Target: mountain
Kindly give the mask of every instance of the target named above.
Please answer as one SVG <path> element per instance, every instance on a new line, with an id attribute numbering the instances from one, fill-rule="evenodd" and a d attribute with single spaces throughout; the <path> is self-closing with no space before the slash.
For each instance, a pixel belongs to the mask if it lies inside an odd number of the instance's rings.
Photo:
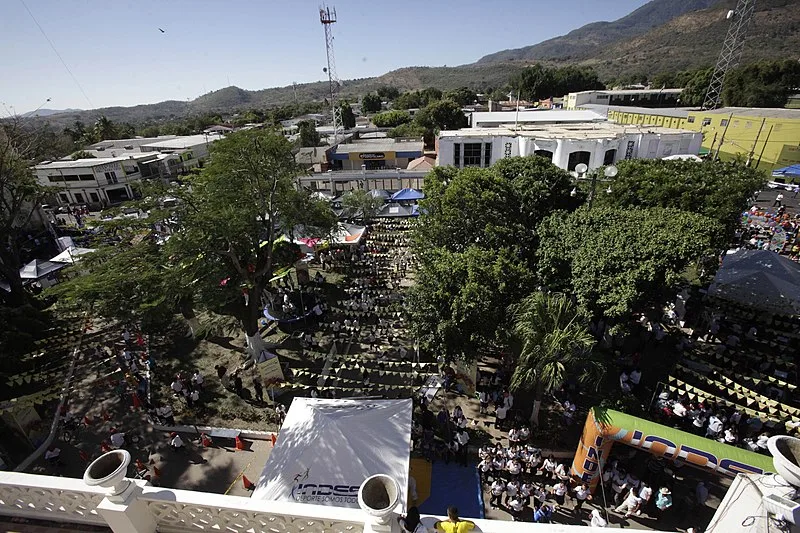
<path id="1" fill-rule="evenodd" d="M 502 61 L 530 60 L 580 60 L 592 56 L 605 45 L 638 36 L 683 14 L 707 8 L 720 0 L 653 0 L 624 17 L 612 22 L 594 22 L 572 31 L 565 35 L 544 41 L 538 44 L 516 49 L 505 50 L 487 55 L 478 60 L 478 64 Z"/>
<path id="2" fill-rule="evenodd" d="M 29 117 L 38 116 L 42 117 L 49 116 L 66 113 L 75 112 L 79 112 L 83 110 L 79 109 L 75 109 L 71 108 L 59 110 L 55 109 L 42 108 L 35 111 L 31 111 L 23 114 L 22 117 Z"/>

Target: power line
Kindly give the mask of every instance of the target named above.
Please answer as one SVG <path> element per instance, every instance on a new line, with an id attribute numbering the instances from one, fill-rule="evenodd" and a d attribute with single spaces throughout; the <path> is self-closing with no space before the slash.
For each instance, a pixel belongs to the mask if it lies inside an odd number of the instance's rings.
<path id="1" fill-rule="evenodd" d="M 19 0 L 32 19 L 60 61 L 81 92 L 91 108 L 95 107 L 79 82 L 46 33 L 26 4 L 24 0 Z"/>

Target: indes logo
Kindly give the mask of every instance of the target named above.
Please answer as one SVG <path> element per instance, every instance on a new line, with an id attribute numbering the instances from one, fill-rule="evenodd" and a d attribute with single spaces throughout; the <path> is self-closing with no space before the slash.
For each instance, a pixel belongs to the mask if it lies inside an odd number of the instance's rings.
<path id="1" fill-rule="evenodd" d="M 309 470 L 308 468 L 294 476 L 291 496 L 295 501 L 307 503 L 357 503 L 357 497 L 359 486 L 330 483 L 309 483 L 305 482 L 309 479 Z"/>

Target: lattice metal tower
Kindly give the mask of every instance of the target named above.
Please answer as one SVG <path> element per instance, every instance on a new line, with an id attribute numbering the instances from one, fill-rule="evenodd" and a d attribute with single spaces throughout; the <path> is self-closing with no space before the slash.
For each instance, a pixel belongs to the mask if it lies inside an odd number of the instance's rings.
<path id="1" fill-rule="evenodd" d="M 325 70 L 328 74 L 330 94 L 330 101 L 334 133 L 334 143 L 338 142 L 339 136 L 343 134 L 344 130 L 341 109 L 338 97 L 339 89 L 341 84 L 336 73 L 335 61 L 333 44 L 334 39 L 332 31 L 332 26 L 336 21 L 336 10 L 327 6 L 319 7 L 320 21 L 323 26 L 325 34 L 327 61 L 327 67 Z"/>
<path id="2" fill-rule="evenodd" d="M 722 93 L 726 76 L 729 70 L 736 67 L 740 61 L 746 38 L 747 31 L 753 17 L 756 0 L 738 0 L 736 9 L 728 12 L 730 24 L 722 49 L 717 61 L 703 104 L 703 109 L 714 109 L 720 106 Z"/>

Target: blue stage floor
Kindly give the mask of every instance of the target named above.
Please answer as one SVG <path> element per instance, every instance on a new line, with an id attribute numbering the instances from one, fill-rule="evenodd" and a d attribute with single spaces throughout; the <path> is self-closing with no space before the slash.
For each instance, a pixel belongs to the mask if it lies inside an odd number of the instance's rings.
<path id="1" fill-rule="evenodd" d="M 420 513 L 425 514 L 446 515 L 447 507 L 453 505 L 458 508 L 460 516 L 466 518 L 484 518 L 481 489 L 477 470 L 474 463 L 470 463 L 467 468 L 451 461 L 448 465 L 441 461 L 436 461 L 432 466 L 430 495 L 419 507 Z"/>

